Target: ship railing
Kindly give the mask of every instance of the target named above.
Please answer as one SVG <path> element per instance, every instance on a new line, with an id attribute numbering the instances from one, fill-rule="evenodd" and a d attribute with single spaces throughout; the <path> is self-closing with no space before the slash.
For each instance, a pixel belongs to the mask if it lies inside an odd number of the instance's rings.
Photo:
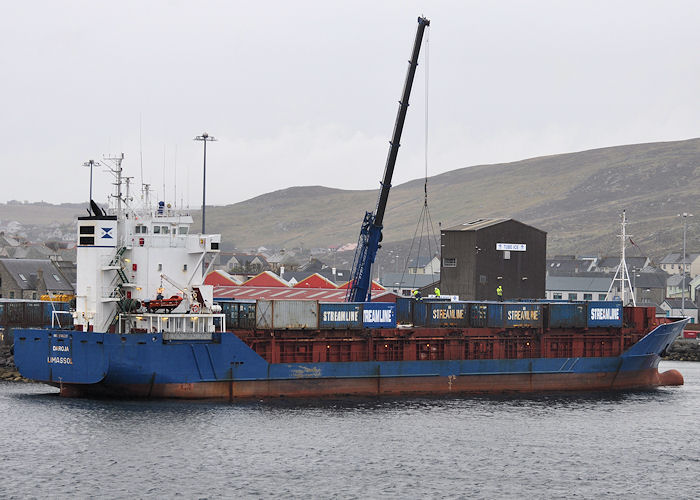
<path id="1" fill-rule="evenodd" d="M 182 314 L 176 313 L 141 313 L 121 313 L 119 317 L 118 333 L 154 333 L 158 332 L 179 333 L 196 333 L 201 332 L 214 333 L 226 331 L 226 315 L 218 313 L 203 313 L 199 314 L 187 313 Z"/>

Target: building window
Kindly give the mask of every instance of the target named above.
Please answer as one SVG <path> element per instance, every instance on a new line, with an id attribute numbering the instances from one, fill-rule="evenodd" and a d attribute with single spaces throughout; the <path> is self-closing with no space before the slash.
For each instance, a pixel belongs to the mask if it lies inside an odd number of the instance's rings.
<path id="1" fill-rule="evenodd" d="M 564 297 L 562 297 L 562 293 L 553 293 L 553 299 L 556 300 L 560 300 Z"/>
<path id="2" fill-rule="evenodd" d="M 576 293 L 568 293 L 568 300 L 573 301 L 577 300 L 578 296 L 578 294 Z"/>
<path id="3" fill-rule="evenodd" d="M 598 300 L 605 301 L 603 300 L 607 300 L 606 299 L 607 294 L 598 294 Z"/>
<path id="4" fill-rule="evenodd" d="M 485 275 L 480 275 L 480 284 L 486 284 L 487 282 L 487 276 Z"/>
<path id="5" fill-rule="evenodd" d="M 157 270 L 160 272 L 161 270 L 162 272 L 163 267 L 162 263 L 159 263 L 158 266 Z"/>
<path id="6" fill-rule="evenodd" d="M 15 293 L 14 291 L 10 291 L 9 293 L 9 297 L 10 299 L 14 299 L 15 297 Z"/>
<path id="7" fill-rule="evenodd" d="M 37 299 L 37 294 L 36 292 L 32 292 L 32 299 L 35 300 Z"/>
<path id="8" fill-rule="evenodd" d="M 443 267 L 450 267 L 452 268 L 456 267 L 456 258 L 443 258 Z"/>
<path id="9" fill-rule="evenodd" d="M 508 250 L 504 251 L 503 252 L 503 256 L 504 260 L 510 260 L 510 251 L 506 251 Z"/>
<path id="10" fill-rule="evenodd" d="M 583 300 L 586 301 L 592 301 L 593 299 L 593 294 L 591 293 L 584 293 L 583 296 Z"/>
<path id="11" fill-rule="evenodd" d="M 27 281 L 27 278 L 23 275 L 25 274 L 19 273 L 19 277 L 24 281 Z"/>

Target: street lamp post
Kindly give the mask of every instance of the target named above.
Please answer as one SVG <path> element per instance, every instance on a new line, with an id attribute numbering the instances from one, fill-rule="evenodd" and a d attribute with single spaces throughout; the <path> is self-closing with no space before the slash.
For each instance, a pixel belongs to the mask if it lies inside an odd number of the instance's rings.
<path id="1" fill-rule="evenodd" d="M 92 200 L 93 198 L 92 196 L 93 192 L 93 167 L 96 166 L 100 166 L 99 162 L 97 162 L 93 160 L 90 160 L 84 163 L 83 162 L 83 166 L 90 167 L 90 180 L 89 199 Z"/>
<path id="2" fill-rule="evenodd" d="M 204 145 L 203 152 L 204 150 L 203 161 L 203 190 L 202 213 L 202 234 L 206 233 L 205 232 L 205 215 L 206 193 L 206 158 L 207 142 L 216 141 L 217 139 L 212 136 L 209 136 L 206 132 L 201 135 L 194 138 L 194 140 L 198 141 L 202 141 Z"/>
<path id="3" fill-rule="evenodd" d="M 685 213 L 679 214 L 677 215 L 683 218 L 683 244 L 682 267 L 682 277 L 681 281 L 682 293 L 682 306 L 681 304 L 682 313 L 685 317 L 684 305 L 685 307 L 685 297 L 686 275 L 686 240 L 687 222 L 687 218 L 693 216 L 693 214 Z"/>

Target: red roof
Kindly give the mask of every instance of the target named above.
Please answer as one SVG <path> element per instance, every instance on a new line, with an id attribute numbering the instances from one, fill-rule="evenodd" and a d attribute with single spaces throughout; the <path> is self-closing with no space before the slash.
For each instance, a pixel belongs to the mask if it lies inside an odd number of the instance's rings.
<path id="1" fill-rule="evenodd" d="M 371 281 L 371 290 L 383 291 L 387 289 L 375 281 Z M 349 281 L 337 288 L 346 289 L 350 288 L 351 281 Z"/>
<path id="2" fill-rule="evenodd" d="M 269 271 L 264 271 L 245 282 L 244 282 L 242 286 L 257 287 L 289 287 L 289 283 L 279 277 L 275 274 Z"/>
<path id="3" fill-rule="evenodd" d="M 204 284 L 208 285 L 233 286 L 239 285 L 240 283 L 227 273 L 224 271 L 216 270 L 209 273 L 204 280 Z"/>
<path id="4" fill-rule="evenodd" d="M 239 286 L 214 286 L 214 299 L 228 299 L 251 300 L 263 299 L 270 300 L 314 300 L 324 302 L 345 302 L 346 290 L 342 289 L 314 288 L 301 288 L 281 287 L 277 286 L 271 287 L 260 287 L 248 286 L 246 284 Z M 372 302 L 395 302 L 397 296 L 393 293 L 388 291 L 382 291 L 372 296 Z"/>
<path id="5" fill-rule="evenodd" d="M 319 288 L 338 289 L 337 285 L 331 281 L 317 273 L 314 273 L 301 281 L 294 285 L 294 288 Z"/>

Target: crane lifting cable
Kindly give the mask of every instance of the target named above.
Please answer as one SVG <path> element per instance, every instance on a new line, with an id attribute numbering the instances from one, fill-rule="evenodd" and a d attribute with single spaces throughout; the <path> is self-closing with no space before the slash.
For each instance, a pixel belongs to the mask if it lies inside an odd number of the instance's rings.
<path id="1" fill-rule="evenodd" d="M 425 75 L 425 107 L 424 150 L 424 164 L 425 168 L 424 181 L 424 196 L 423 205 L 405 262 L 400 282 L 403 285 L 410 285 L 412 289 L 417 290 L 416 282 L 418 277 L 418 273 L 413 273 L 413 279 L 408 282 L 404 282 L 405 276 L 408 270 L 409 265 L 412 261 L 413 249 L 417 241 L 417 251 L 414 263 L 416 267 L 421 267 L 421 259 L 425 240 L 427 263 L 431 263 L 434 257 L 439 255 L 439 244 L 430 213 L 428 203 L 428 146 L 429 114 L 429 29 L 426 34 L 424 57 Z M 430 269 L 430 274 L 435 274 L 435 270 L 431 264 Z M 428 283 L 423 283 L 424 287 Z"/>

